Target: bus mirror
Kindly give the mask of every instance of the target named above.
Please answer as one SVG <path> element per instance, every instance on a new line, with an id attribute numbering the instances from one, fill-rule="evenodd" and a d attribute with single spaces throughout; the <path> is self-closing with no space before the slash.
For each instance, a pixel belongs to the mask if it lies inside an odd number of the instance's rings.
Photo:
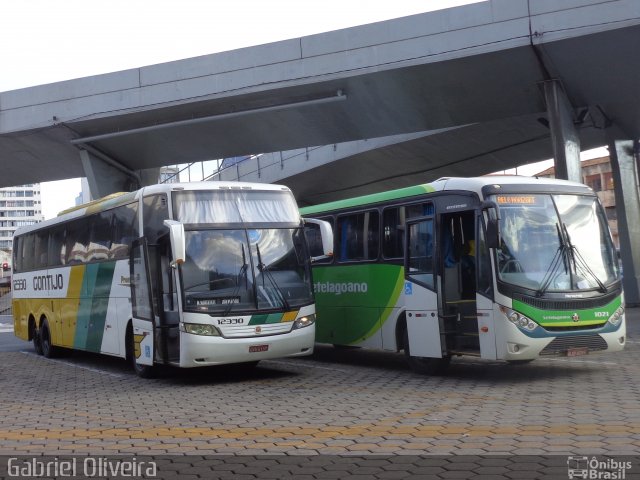
<path id="1" fill-rule="evenodd" d="M 486 234 L 487 238 L 486 240 L 488 248 L 499 248 L 499 231 L 498 220 L 494 218 L 488 220 Z"/>
<path id="2" fill-rule="evenodd" d="M 305 218 L 305 235 L 310 248 L 311 261 L 314 262 L 329 257 L 333 255 L 333 231 L 330 223 L 322 220 Z"/>
<path id="3" fill-rule="evenodd" d="M 499 210 L 495 202 L 491 201 L 484 201 L 481 206 L 482 210 L 486 210 L 488 214 L 487 228 L 486 233 L 486 242 L 488 248 L 498 248 L 500 245 L 499 241 L 500 237 L 500 231 L 499 227 L 500 221 L 500 217 Z"/>
<path id="4" fill-rule="evenodd" d="M 169 229 L 169 233 L 171 245 L 171 249 L 173 260 L 170 266 L 174 267 L 185 262 L 186 255 L 184 226 L 182 223 L 172 220 L 165 220 L 164 223 Z"/>

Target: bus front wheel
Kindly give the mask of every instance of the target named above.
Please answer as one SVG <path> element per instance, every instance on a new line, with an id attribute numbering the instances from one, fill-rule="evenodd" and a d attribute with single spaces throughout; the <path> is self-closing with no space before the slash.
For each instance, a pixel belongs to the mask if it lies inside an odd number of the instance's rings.
<path id="1" fill-rule="evenodd" d="M 151 365 L 142 365 L 137 362 L 134 352 L 135 352 L 134 338 L 132 329 L 130 326 L 127 332 L 127 359 L 129 360 L 132 367 L 137 376 L 141 378 L 151 378 L 155 377 L 156 373 L 156 368 Z"/>
<path id="2" fill-rule="evenodd" d="M 534 359 L 521 359 L 517 360 L 507 360 L 507 363 L 511 365 L 521 365 L 528 364 L 534 361 Z"/>
<path id="3" fill-rule="evenodd" d="M 450 364 L 451 358 L 450 356 L 445 356 L 441 358 L 417 357 L 411 355 L 409 345 L 408 329 L 404 329 L 403 346 L 405 357 L 410 368 L 417 373 L 429 375 L 440 375 L 444 373 Z"/>

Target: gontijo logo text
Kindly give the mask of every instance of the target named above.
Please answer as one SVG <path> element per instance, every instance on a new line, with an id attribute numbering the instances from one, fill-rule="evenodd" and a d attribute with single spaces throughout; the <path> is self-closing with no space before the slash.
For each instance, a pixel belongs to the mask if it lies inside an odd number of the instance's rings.
<path id="1" fill-rule="evenodd" d="M 62 290 L 64 287 L 64 279 L 62 274 L 58 274 L 54 275 L 48 274 L 50 275 L 42 275 L 33 277 L 33 287 L 35 291 L 44 290 Z"/>
<path id="2" fill-rule="evenodd" d="M 49 274 L 50 275 L 37 275 L 32 278 L 32 286 L 34 291 L 39 291 L 64 290 L 64 276 L 61 274 L 57 274 L 53 275 Z M 13 290 L 18 291 L 27 290 L 28 282 L 27 284 L 27 279 L 13 279 Z"/>

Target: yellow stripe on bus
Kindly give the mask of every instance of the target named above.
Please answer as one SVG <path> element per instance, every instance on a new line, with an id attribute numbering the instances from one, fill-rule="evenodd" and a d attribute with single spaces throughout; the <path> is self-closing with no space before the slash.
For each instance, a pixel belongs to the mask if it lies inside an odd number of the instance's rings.
<path id="1" fill-rule="evenodd" d="M 291 322 L 295 320 L 298 314 L 298 311 L 288 311 L 290 312 L 285 312 L 282 317 L 281 322 Z"/>

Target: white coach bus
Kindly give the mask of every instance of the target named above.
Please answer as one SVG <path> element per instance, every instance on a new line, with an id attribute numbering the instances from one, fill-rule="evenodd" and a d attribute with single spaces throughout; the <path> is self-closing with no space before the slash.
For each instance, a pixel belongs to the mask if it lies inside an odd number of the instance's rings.
<path id="1" fill-rule="evenodd" d="M 192 367 L 235 363 L 256 364 L 263 359 L 312 354 L 315 337 L 315 308 L 311 285 L 310 258 L 297 205 L 289 188 L 276 185 L 216 182 L 153 185 L 131 193 L 117 194 L 62 213 L 57 218 L 19 229 L 15 235 L 12 279 L 14 330 L 17 337 L 32 341 L 37 352 L 50 358 L 64 349 L 76 349 L 129 358 L 138 376 L 152 376 L 157 365 Z M 306 220 L 320 228 L 329 255 L 332 234 L 329 224 Z"/>

